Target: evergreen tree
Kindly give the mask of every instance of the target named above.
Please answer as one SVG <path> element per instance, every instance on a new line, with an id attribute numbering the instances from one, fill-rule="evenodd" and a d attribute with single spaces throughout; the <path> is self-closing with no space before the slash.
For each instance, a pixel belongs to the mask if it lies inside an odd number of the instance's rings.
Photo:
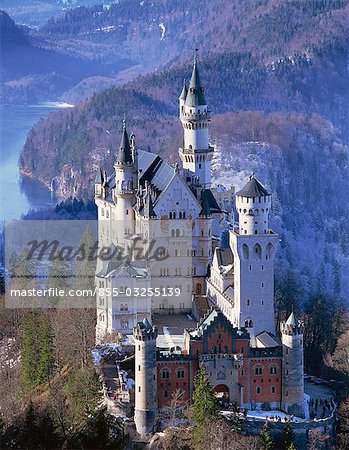
<path id="1" fill-rule="evenodd" d="M 332 264 L 333 284 L 333 292 L 336 296 L 340 295 L 341 289 L 341 272 L 340 265 L 336 259 L 333 259 Z"/>
<path id="2" fill-rule="evenodd" d="M 193 398 L 193 418 L 195 422 L 195 426 L 198 428 L 202 427 L 209 421 L 214 418 L 218 417 L 219 410 L 219 406 L 215 396 L 215 393 L 213 389 L 209 379 L 204 365 L 202 364 L 195 379 L 195 384 Z"/>
<path id="3" fill-rule="evenodd" d="M 29 449 L 40 448 L 39 442 L 41 436 L 38 436 L 37 423 L 38 417 L 38 413 L 32 402 L 30 402 L 25 414 L 23 426 L 21 434 L 19 439 L 22 441 L 22 447 Z"/>
<path id="4" fill-rule="evenodd" d="M 282 433 L 282 441 L 284 448 L 288 449 L 292 446 L 290 445 L 294 445 L 295 434 L 294 433 L 292 427 L 290 423 L 286 423 L 283 428 Z"/>
<path id="5" fill-rule="evenodd" d="M 65 261 L 62 261 L 58 259 L 54 259 L 50 264 L 48 275 L 48 279 L 47 288 L 50 289 L 57 290 L 55 289 L 63 290 L 67 289 L 69 285 L 68 279 L 69 277 L 69 269 Z M 60 298 L 61 297 L 54 295 L 56 296 L 50 297 L 50 306 L 52 307 L 63 306 L 61 301 L 64 301 L 64 297 Z"/>
<path id="6" fill-rule="evenodd" d="M 95 279 L 96 261 L 92 260 L 88 257 L 89 255 L 90 249 L 94 246 L 96 239 L 95 239 L 89 226 L 87 226 L 81 239 L 78 247 L 85 249 L 85 256 L 76 262 L 75 271 L 75 285 L 76 289 L 91 290 L 91 295 L 83 298 L 85 302 L 85 306 L 94 307 L 95 305 L 95 299 L 93 294 Z"/>
<path id="7" fill-rule="evenodd" d="M 47 315 L 41 318 L 38 338 L 39 342 L 39 358 L 38 362 L 36 378 L 37 384 L 40 384 L 50 379 L 54 371 L 55 361 L 54 356 L 53 339 L 54 339 L 52 327 L 48 316 Z"/>
<path id="8" fill-rule="evenodd" d="M 273 441 L 271 436 L 269 423 L 267 420 L 266 422 L 262 429 L 260 434 L 261 442 L 261 449 L 264 450 L 272 450 L 274 447 Z"/>
<path id="9" fill-rule="evenodd" d="M 37 335 L 40 324 L 38 310 L 29 310 L 24 315 L 22 320 L 23 334 L 21 346 L 21 371 L 20 369 L 21 385 L 24 391 L 34 388 L 37 384 L 37 372 L 40 356 L 40 350 Z"/>
<path id="10" fill-rule="evenodd" d="M 297 450 L 297 448 L 295 444 L 293 443 L 287 447 L 287 450 Z"/>

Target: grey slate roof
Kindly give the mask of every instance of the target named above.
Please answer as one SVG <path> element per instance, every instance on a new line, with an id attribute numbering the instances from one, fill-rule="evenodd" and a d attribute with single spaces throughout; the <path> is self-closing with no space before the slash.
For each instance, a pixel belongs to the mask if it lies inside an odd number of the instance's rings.
<path id="1" fill-rule="evenodd" d="M 251 176 L 248 182 L 241 190 L 236 193 L 237 196 L 247 197 L 251 198 L 253 197 L 266 196 L 271 195 L 263 185 L 253 176 Z"/>
<path id="2" fill-rule="evenodd" d="M 188 90 L 186 83 L 186 79 L 185 81 L 184 79 L 183 86 L 179 99 L 184 100 L 185 100 L 187 96 Z"/>
<path id="3" fill-rule="evenodd" d="M 208 216 L 209 216 L 213 213 L 218 213 L 222 212 L 215 198 L 210 189 L 206 189 L 201 192 L 201 202 L 202 208 L 201 215 Z"/>
<path id="4" fill-rule="evenodd" d="M 124 125 L 120 144 L 117 159 L 118 162 L 128 163 L 132 163 L 132 156 L 130 144 L 128 134 L 126 128 L 126 126 Z"/>
<path id="5" fill-rule="evenodd" d="M 99 167 L 99 169 L 96 174 L 95 180 L 95 184 L 102 184 L 103 180 L 103 174 L 101 169 Z"/>
<path id="6" fill-rule="evenodd" d="M 258 339 L 257 347 L 271 348 L 280 346 L 281 344 L 280 340 L 275 336 L 268 332 L 264 331 L 255 336 L 257 341 Z"/>
<path id="7" fill-rule="evenodd" d="M 217 261 L 219 266 L 226 266 L 231 265 L 234 263 L 234 259 L 233 254 L 230 248 L 231 247 L 227 248 L 223 248 L 225 249 L 220 248 L 216 248 Z"/>
<path id="8" fill-rule="evenodd" d="M 196 61 L 195 60 L 192 73 L 188 92 L 186 98 L 185 102 L 186 106 L 193 106 L 208 105 L 205 98 L 204 89 L 201 83 L 200 77 Z"/>
<path id="9" fill-rule="evenodd" d="M 164 161 L 157 155 L 152 154 L 148 152 L 143 152 L 139 151 L 139 161 L 138 168 L 142 167 L 142 172 L 140 176 L 139 180 L 142 185 L 146 181 L 154 187 L 160 192 L 165 189 L 168 184 L 172 178 L 174 174 L 174 169 L 169 164 Z"/>

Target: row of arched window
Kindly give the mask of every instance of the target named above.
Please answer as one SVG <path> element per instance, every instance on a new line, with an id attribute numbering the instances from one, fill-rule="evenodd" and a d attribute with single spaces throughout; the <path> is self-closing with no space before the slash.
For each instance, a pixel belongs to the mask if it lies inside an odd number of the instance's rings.
<path id="1" fill-rule="evenodd" d="M 186 375 L 186 370 L 183 368 L 178 368 L 175 370 L 176 376 L 176 378 L 180 379 L 184 379 Z M 170 377 L 171 371 L 169 368 L 165 368 L 161 370 L 160 374 L 160 378 L 163 379 L 169 379 Z"/>
<path id="2" fill-rule="evenodd" d="M 264 198 L 264 203 L 267 203 L 267 200 L 268 196 L 251 197 L 248 197 L 241 196 L 241 203 L 244 203 L 244 198 L 246 198 L 246 203 L 249 203 L 250 199 L 251 198 L 252 198 L 252 203 L 255 203 L 256 199 L 258 198 L 259 203 L 262 203 Z M 241 213 L 241 210 L 240 211 Z"/>
<path id="3" fill-rule="evenodd" d="M 159 275 L 160 276 L 170 276 L 170 269 L 168 268 L 160 268 Z M 188 267 L 187 271 L 187 275 L 196 275 L 196 267 L 194 266 L 192 267 Z M 181 276 L 182 274 L 182 268 L 180 267 L 175 267 L 174 275 L 177 276 Z"/>
<path id="4" fill-rule="evenodd" d="M 252 254 L 250 254 L 250 249 L 248 245 L 249 244 L 244 243 L 242 246 L 242 254 L 244 259 L 250 259 L 250 256 L 254 255 L 254 259 L 258 260 L 262 259 L 262 256 L 264 256 L 266 260 L 270 259 L 272 257 L 274 249 L 273 245 L 270 243 L 267 244 L 265 249 L 265 253 L 263 252 L 262 247 L 259 243 L 255 244 L 252 251 Z"/>
<path id="5" fill-rule="evenodd" d="M 193 162 L 195 161 L 200 162 L 204 162 L 206 160 L 205 155 L 198 155 L 195 157 L 191 155 L 185 155 L 185 161 L 188 162 Z M 190 144 L 189 146 L 190 150 L 192 147 Z"/>
<path id="6" fill-rule="evenodd" d="M 118 180 L 116 182 L 116 190 L 132 190 L 133 187 L 132 180 L 127 181 L 125 180 L 122 181 Z"/>
<path id="7" fill-rule="evenodd" d="M 240 213 L 252 215 L 258 215 L 260 213 L 262 214 L 267 213 L 269 212 L 269 208 L 264 209 L 263 207 L 260 211 L 257 207 L 257 209 L 252 209 L 246 210 L 248 209 L 243 209 L 243 211 L 240 207 L 239 212 Z"/>
<path id="8" fill-rule="evenodd" d="M 186 219 L 186 211 L 180 211 L 178 215 L 178 218 L 181 219 Z M 177 217 L 176 211 L 172 211 L 174 212 L 169 212 L 169 219 L 176 219 Z"/>
<path id="9" fill-rule="evenodd" d="M 204 129 L 208 128 L 208 123 L 206 122 L 202 123 L 186 123 L 184 124 L 184 128 L 189 129 Z"/>
<path id="10" fill-rule="evenodd" d="M 263 367 L 259 365 L 255 365 L 257 366 L 254 366 L 254 374 L 257 375 L 263 375 Z M 276 375 L 277 373 L 277 366 L 272 365 L 272 366 L 269 367 L 269 374 L 272 375 Z"/>

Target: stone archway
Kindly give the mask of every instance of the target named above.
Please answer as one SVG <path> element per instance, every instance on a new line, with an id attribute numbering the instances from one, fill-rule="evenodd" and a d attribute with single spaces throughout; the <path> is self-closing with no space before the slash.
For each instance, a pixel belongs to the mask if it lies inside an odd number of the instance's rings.
<path id="1" fill-rule="evenodd" d="M 214 390 L 217 398 L 224 401 L 229 402 L 230 397 L 229 392 L 229 387 L 224 384 L 219 384 L 214 387 Z"/>

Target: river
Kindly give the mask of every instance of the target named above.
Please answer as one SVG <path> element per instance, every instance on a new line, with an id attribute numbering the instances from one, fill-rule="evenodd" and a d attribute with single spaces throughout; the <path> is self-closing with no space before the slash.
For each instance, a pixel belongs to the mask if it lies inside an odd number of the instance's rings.
<path id="1" fill-rule="evenodd" d="M 0 106 L 0 220 L 7 220 L 19 218 L 30 209 L 36 209 L 46 207 L 55 204 L 59 199 L 55 198 L 47 188 L 40 183 L 33 180 L 26 176 L 20 175 L 18 168 L 18 159 L 22 148 L 25 142 L 27 134 L 33 125 L 42 118 L 48 117 L 50 113 L 64 107 L 70 107 L 67 104 L 50 102 L 37 105 L 17 106 Z"/>

